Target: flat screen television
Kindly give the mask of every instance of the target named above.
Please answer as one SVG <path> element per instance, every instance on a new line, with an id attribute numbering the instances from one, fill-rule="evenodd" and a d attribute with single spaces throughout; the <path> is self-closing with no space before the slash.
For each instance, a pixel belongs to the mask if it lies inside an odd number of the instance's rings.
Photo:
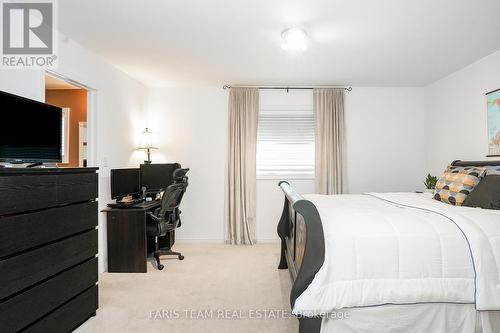
<path id="1" fill-rule="evenodd" d="M 61 162 L 62 156 L 62 109 L 58 107 L 43 103 L 0 91 L 0 161 L 5 162 L 29 163 L 46 162 Z"/>

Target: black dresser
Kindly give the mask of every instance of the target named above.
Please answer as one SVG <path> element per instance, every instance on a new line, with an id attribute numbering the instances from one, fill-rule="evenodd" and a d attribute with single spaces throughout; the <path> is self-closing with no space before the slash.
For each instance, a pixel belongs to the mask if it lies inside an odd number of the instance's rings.
<path id="1" fill-rule="evenodd" d="M 97 226 L 98 220 L 97 209 L 98 181 L 96 168 L 22 169 L 0 168 L 0 332 L 70 332 L 94 314 L 98 306 L 98 295 L 97 286 L 98 272 L 97 257 L 98 245 Z"/>

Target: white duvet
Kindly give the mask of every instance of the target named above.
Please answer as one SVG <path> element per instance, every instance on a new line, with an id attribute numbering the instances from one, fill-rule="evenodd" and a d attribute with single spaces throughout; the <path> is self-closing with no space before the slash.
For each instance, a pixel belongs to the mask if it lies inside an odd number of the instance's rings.
<path id="1" fill-rule="evenodd" d="M 323 226 L 325 239 L 325 261 L 309 286 L 296 300 L 293 313 L 309 316 L 328 313 L 337 309 L 392 304 L 404 304 L 433 302 L 474 303 L 477 310 L 500 310 L 500 211 L 452 206 L 433 200 L 429 194 L 406 193 L 391 193 L 385 194 L 371 193 L 364 195 L 306 195 L 305 198 L 313 202 L 319 211 Z"/>

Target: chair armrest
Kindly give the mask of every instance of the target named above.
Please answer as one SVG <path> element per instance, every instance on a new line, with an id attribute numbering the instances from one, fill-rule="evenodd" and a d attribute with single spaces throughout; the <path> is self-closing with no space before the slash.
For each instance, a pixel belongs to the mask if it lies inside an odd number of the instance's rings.
<path id="1" fill-rule="evenodd" d="M 149 210 L 147 213 L 147 217 L 148 217 L 154 221 L 158 223 L 162 220 L 151 212 Z"/>

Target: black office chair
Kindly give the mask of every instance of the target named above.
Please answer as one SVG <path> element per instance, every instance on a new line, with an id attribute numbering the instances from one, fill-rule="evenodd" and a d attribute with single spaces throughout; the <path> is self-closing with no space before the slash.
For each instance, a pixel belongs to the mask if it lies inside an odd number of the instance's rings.
<path id="1" fill-rule="evenodd" d="M 147 214 L 148 218 L 146 228 L 148 236 L 153 236 L 155 239 L 155 246 L 154 257 L 156 261 L 158 270 L 162 270 L 164 267 L 160 261 L 160 255 L 177 255 L 179 260 L 183 260 L 184 257 L 181 253 L 172 251 L 170 247 L 160 249 L 159 244 L 158 237 L 161 237 L 181 226 L 181 221 L 180 216 L 181 212 L 179 209 L 180 203 L 188 185 L 188 178 L 186 175 L 189 169 L 184 169 L 178 168 L 173 173 L 173 183 L 167 187 L 163 195 L 160 208 L 156 209 L 154 213 L 149 211 Z"/>

